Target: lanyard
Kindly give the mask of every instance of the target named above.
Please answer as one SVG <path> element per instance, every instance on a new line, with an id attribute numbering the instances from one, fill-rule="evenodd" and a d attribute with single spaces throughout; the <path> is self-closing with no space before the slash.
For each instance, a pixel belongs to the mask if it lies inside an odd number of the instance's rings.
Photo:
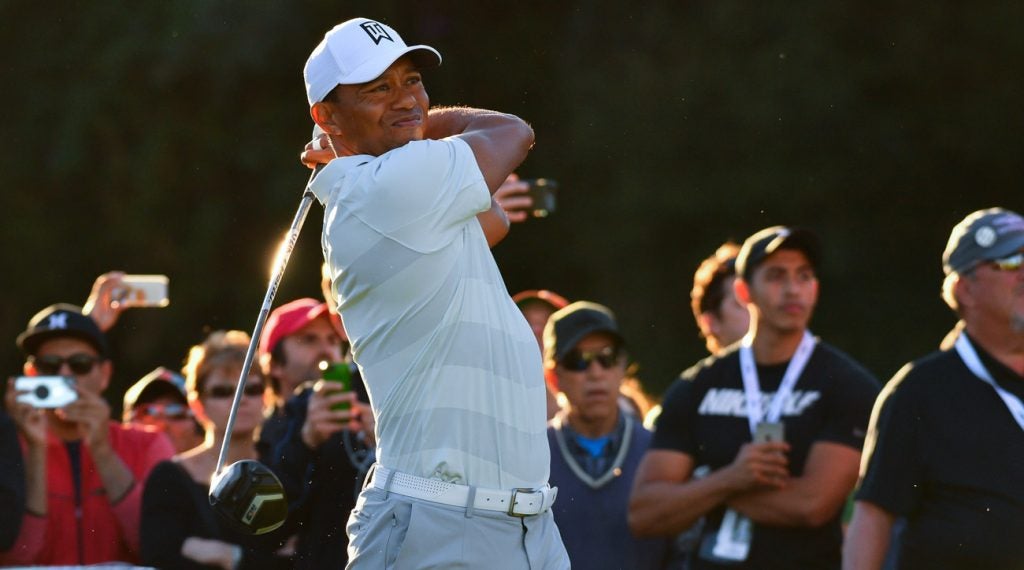
<path id="1" fill-rule="evenodd" d="M 768 407 L 767 412 L 763 412 L 761 394 L 756 364 L 754 360 L 752 348 L 752 335 L 748 334 L 742 339 L 739 353 L 742 377 L 746 398 L 748 420 L 752 436 L 756 431 L 757 425 L 763 421 L 777 422 L 781 416 L 782 408 L 792 392 L 815 347 L 817 339 L 806 329 L 803 337 L 788 365 L 778 389 Z"/>
<path id="2" fill-rule="evenodd" d="M 1024 430 L 1024 405 L 1018 397 L 999 386 L 981 361 L 966 334 L 961 333 L 955 343 L 955 349 L 964 363 L 973 374 L 992 387 L 1003 401 L 1020 427 Z"/>

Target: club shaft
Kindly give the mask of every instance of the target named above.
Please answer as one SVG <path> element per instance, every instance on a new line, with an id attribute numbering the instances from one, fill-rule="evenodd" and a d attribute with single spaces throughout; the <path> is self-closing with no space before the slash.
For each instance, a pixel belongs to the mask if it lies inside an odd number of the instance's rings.
<path id="1" fill-rule="evenodd" d="M 310 177 L 291 225 L 283 242 L 271 274 L 267 289 L 244 360 L 226 426 L 225 431 L 214 474 L 219 474 L 223 468 L 231 438 L 238 408 L 241 402 L 248 377 L 263 330 L 285 270 L 313 201 L 313 195 L 309 187 L 321 169 L 322 165 L 316 168 Z"/>

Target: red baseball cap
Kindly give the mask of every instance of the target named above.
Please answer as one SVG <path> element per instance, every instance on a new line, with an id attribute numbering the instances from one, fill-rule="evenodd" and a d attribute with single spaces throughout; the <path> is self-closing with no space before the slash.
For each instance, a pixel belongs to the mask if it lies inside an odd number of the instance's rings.
<path id="1" fill-rule="evenodd" d="M 540 289 L 541 290 L 527 290 L 519 292 L 512 296 L 513 301 L 521 308 L 526 304 L 532 302 L 542 302 L 550 306 L 554 310 L 559 310 L 569 305 L 569 301 L 560 295 L 552 291 Z"/>
<path id="2" fill-rule="evenodd" d="M 301 298 L 285 304 L 273 310 L 268 318 L 263 334 L 260 340 L 259 350 L 260 354 L 269 354 L 283 338 L 292 334 L 316 319 L 325 315 L 343 340 L 348 340 L 339 315 L 331 312 L 327 304 L 312 298 Z"/>

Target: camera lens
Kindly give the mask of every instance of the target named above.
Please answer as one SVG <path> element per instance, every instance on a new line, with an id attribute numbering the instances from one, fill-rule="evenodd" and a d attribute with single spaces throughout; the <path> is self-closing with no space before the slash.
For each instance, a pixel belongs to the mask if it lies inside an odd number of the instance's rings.
<path id="1" fill-rule="evenodd" d="M 41 400 L 45 400 L 49 395 L 49 388 L 44 385 L 40 385 L 35 388 L 34 393 L 36 397 Z"/>

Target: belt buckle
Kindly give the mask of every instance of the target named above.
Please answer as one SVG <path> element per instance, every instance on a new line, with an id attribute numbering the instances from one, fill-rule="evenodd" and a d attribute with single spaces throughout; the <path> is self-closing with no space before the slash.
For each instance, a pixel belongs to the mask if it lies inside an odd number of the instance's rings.
<path id="1" fill-rule="evenodd" d="M 523 518 L 528 516 L 532 516 L 532 514 L 524 513 L 515 513 L 516 499 L 519 492 L 530 493 L 541 493 L 541 506 L 543 506 L 543 495 L 541 489 L 529 488 L 513 488 L 510 504 L 507 514 L 513 517 Z"/>

